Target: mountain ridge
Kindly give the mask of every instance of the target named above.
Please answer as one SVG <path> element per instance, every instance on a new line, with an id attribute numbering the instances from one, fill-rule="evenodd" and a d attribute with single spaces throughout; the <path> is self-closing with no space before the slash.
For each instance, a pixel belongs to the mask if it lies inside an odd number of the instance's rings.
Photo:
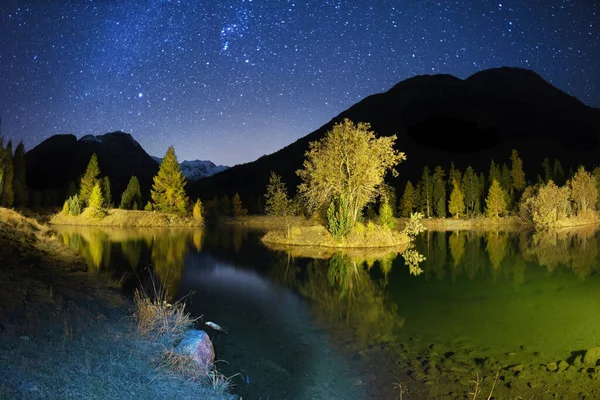
<path id="1" fill-rule="evenodd" d="M 600 122 L 600 110 L 589 106 L 554 87 L 535 72 L 518 68 L 503 67 L 480 71 L 463 80 L 451 75 L 420 75 L 401 81 L 387 91 L 368 96 L 339 114 L 316 130 L 271 154 L 263 156 L 253 162 L 235 166 L 218 175 L 204 179 L 188 186 L 191 194 L 210 198 L 220 192 L 230 195 L 237 191 L 246 200 L 256 199 L 262 196 L 271 169 L 281 175 L 290 191 L 294 191 L 299 181 L 295 171 L 301 168 L 309 142 L 320 139 L 335 123 L 347 118 L 357 122 L 368 122 L 377 136 L 398 135 L 396 149 L 406 152 L 408 159 L 398 167 L 400 178 L 388 182 L 400 189 L 409 178 L 414 183 L 419 177 L 425 164 L 434 167 L 439 164 L 447 168 L 452 160 L 463 170 L 470 164 L 479 172 L 487 173 L 492 157 L 497 162 L 508 162 L 512 147 L 522 153 L 528 178 L 533 180 L 544 157 L 558 158 L 567 165 L 592 164 L 599 154 Z"/>

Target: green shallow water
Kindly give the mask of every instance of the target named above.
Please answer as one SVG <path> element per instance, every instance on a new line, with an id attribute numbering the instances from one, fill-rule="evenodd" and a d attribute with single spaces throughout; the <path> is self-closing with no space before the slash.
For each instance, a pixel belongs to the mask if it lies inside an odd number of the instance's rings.
<path id="1" fill-rule="evenodd" d="M 571 396 L 560 392 L 561 381 L 570 381 L 570 390 L 592 393 L 600 384 L 592 371 L 571 367 L 572 376 L 547 375 L 540 366 L 551 361 L 572 360 L 585 349 L 600 345 L 600 311 L 599 237 L 594 231 L 543 235 L 513 232 L 428 232 L 417 238 L 416 249 L 427 258 L 417 269 L 408 267 L 400 254 L 336 254 L 330 259 L 314 259 L 300 249 L 270 250 L 259 242 L 261 231 L 230 227 L 195 230 L 137 230 L 57 227 L 65 243 L 79 251 L 87 259 L 91 271 L 110 271 L 117 276 L 124 276 L 123 289 L 130 292 L 150 268 L 176 298 L 193 291 L 189 311 L 230 328 L 228 336 L 212 334 L 218 357 L 229 361 L 222 368 L 225 372 L 242 374 L 235 391 L 245 398 L 397 398 L 400 381 L 418 398 L 454 398 L 469 391 L 469 382 L 477 372 L 487 376 L 494 371 L 505 371 L 495 392 L 509 396 L 520 394 Z M 522 364 L 526 366 L 519 379 L 509 368 Z"/>

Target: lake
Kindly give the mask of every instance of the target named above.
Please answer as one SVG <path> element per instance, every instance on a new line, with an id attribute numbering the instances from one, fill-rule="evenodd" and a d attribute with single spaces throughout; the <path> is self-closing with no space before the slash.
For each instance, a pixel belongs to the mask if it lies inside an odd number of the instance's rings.
<path id="1" fill-rule="evenodd" d="M 186 296 L 189 311 L 203 321 L 212 321 L 228 329 L 225 335 L 204 326 L 214 343 L 218 369 L 229 376 L 234 374 L 235 392 L 245 399 L 283 399 L 462 398 L 479 389 L 484 400 L 492 389 L 497 397 L 535 396 L 539 398 L 598 396 L 600 367 L 582 365 L 584 350 L 600 345 L 600 316 L 599 235 L 592 229 L 550 234 L 493 231 L 425 232 L 418 237 L 415 249 L 427 259 L 410 268 L 396 251 L 358 251 L 334 254 L 306 248 L 268 248 L 259 241 L 264 231 L 231 226 L 196 229 L 133 229 L 55 226 L 63 242 L 84 256 L 91 272 L 108 271 L 117 279 L 123 277 L 122 289 L 129 294 L 141 283 L 150 288 L 150 274 L 177 299 Z"/>

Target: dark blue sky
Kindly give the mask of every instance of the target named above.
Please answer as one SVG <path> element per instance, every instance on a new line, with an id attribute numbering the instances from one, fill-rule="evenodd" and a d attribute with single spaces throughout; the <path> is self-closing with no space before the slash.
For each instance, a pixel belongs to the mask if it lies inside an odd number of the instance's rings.
<path id="1" fill-rule="evenodd" d="M 481 69 L 502 66 L 527 67 L 588 105 L 600 107 L 600 4 L 592 1 L 527 0 L 507 1 L 310 1 L 239 0 L 235 1 L 69 1 L 51 0 L 25 1 L 3 0 L 0 9 L 0 112 L 3 134 L 17 141 L 24 138 L 27 149 L 56 133 L 99 134 L 119 129 L 131 133 L 151 155 L 163 155 L 168 145 L 173 144 L 180 160 L 201 158 L 228 165 L 250 161 L 274 151 L 311 132 L 354 103 L 371 94 L 386 90 L 398 82 L 418 74 L 448 73 L 464 78 Z"/>

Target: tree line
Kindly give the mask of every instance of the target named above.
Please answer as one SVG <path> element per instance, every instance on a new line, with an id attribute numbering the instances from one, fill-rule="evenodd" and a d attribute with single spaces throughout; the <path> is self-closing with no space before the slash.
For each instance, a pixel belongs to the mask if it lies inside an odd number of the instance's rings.
<path id="1" fill-rule="evenodd" d="M 0 205 L 7 207 L 26 207 L 29 203 L 29 192 L 27 188 L 26 178 L 25 157 L 25 151 L 23 142 L 21 141 L 13 152 L 12 145 L 12 141 L 9 140 L 5 147 L 4 139 L 0 136 Z"/>
<path id="2" fill-rule="evenodd" d="M 453 162 L 447 170 L 439 165 L 432 169 L 426 165 L 417 183 L 407 181 L 399 197 L 394 187 L 384 183 L 384 175 L 389 170 L 395 175 L 394 166 L 406 158 L 403 153 L 393 153 L 394 136 L 376 139 L 368 124 L 354 124 L 348 120 L 335 125 L 320 141 L 311 143 L 302 170 L 296 171 L 303 181 L 298 187 L 297 193 L 303 201 L 298 202 L 290 199 L 286 185 L 276 173 L 272 171 L 265 195 L 265 214 L 279 216 L 320 214 L 326 220 L 330 232 L 344 236 L 364 213 L 367 218 L 379 217 L 381 225 L 393 227 L 396 217 L 408 217 L 417 212 L 428 218 L 475 218 L 484 216 L 490 218 L 514 216 L 539 228 L 548 228 L 568 218 L 596 218 L 593 212 L 600 207 L 600 167 L 589 172 L 582 166 L 566 175 L 558 158 L 551 164 L 548 158 L 543 161 L 535 181 L 527 181 L 523 166 L 523 160 L 514 148 L 507 162 L 500 164 L 491 159 L 489 170 L 485 173 L 468 166 L 462 172 Z"/>

